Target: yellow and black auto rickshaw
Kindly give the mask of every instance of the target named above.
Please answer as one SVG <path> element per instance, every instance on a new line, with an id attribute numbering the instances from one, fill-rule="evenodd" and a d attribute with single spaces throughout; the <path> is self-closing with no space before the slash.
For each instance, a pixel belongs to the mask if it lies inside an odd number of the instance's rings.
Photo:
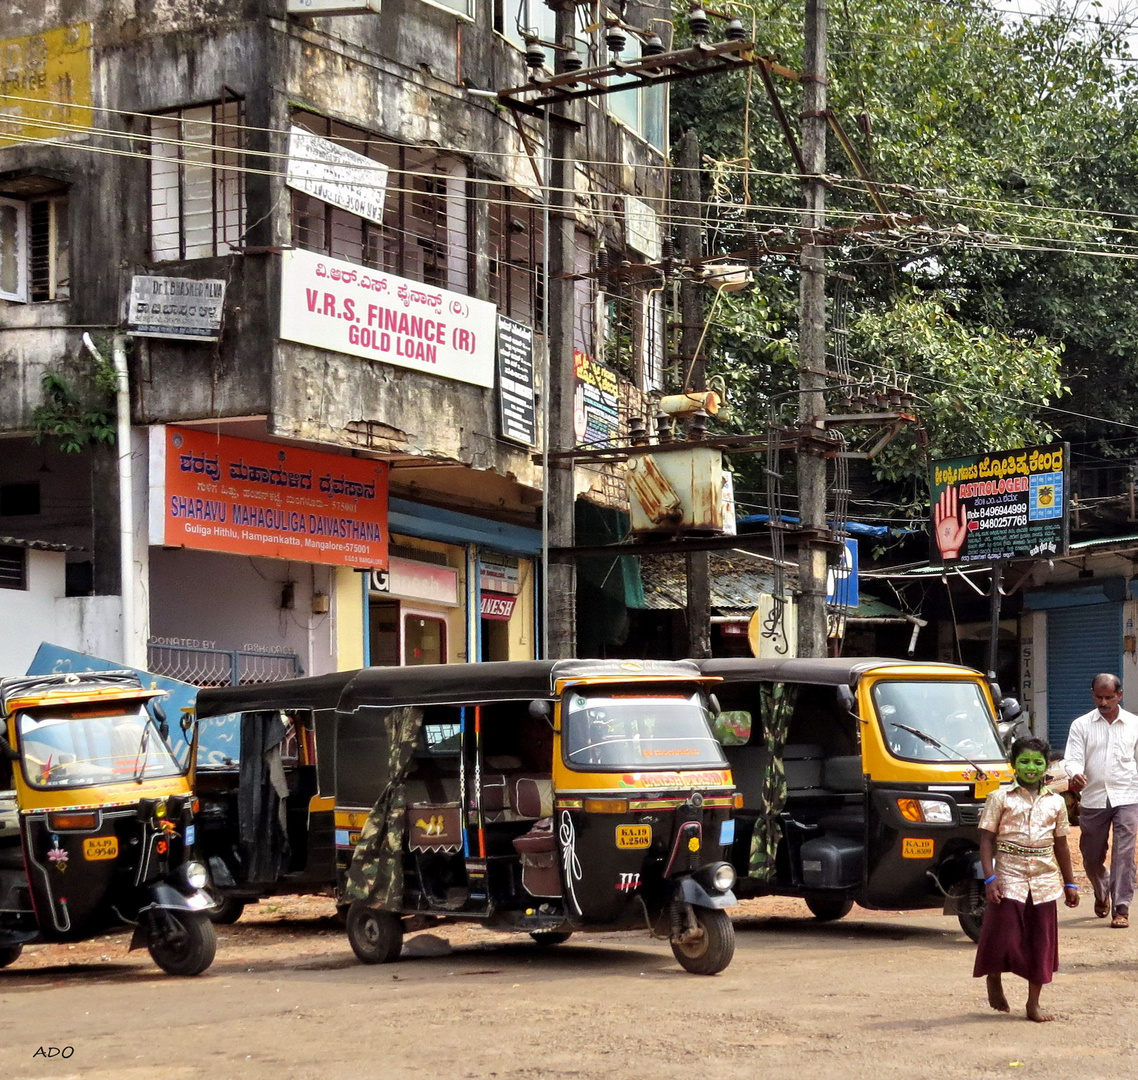
<path id="1" fill-rule="evenodd" d="M 813 914 L 824 921 L 844 917 L 855 902 L 870 909 L 915 909 L 942 906 L 975 941 L 985 908 L 977 826 L 985 797 L 1013 777 L 997 733 L 992 691 L 982 674 L 963 667 L 878 658 L 764 660 L 726 657 L 700 662 L 702 672 L 722 679 L 715 691 L 723 707 L 716 726 L 744 803 L 737 815 L 732 860 L 739 874 L 737 890 L 742 897 L 773 894 L 802 897 Z"/>
<path id="2" fill-rule="evenodd" d="M 82 940 L 124 923 L 136 927 L 131 949 L 144 943 L 158 966 L 171 974 L 196 975 L 210 967 L 217 941 L 207 914 L 210 904 L 205 867 L 190 856 L 194 838 L 194 798 L 187 769 L 178 765 L 169 745 L 165 717 L 155 700 L 163 692 L 146 690 L 132 671 L 14 677 L 0 683 L 0 968 L 14 962 L 27 942 Z"/>
<path id="3" fill-rule="evenodd" d="M 231 770 L 229 791 L 202 788 L 203 816 L 215 815 L 209 849 L 226 872 L 266 854 L 272 867 L 255 880 L 234 874 L 231 884 L 214 886 L 239 900 L 270 892 L 336 890 L 354 951 L 364 962 L 387 962 L 399 957 L 404 931 L 456 919 L 527 933 L 542 945 L 565 941 L 574 931 L 644 928 L 670 941 L 679 963 L 693 973 L 712 974 L 726 968 L 734 951 L 733 929 L 724 909 L 734 903 L 731 852 L 734 788 L 724 753 L 710 730 L 712 680 L 691 663 L 570 660 L 379 668 L 259 686 L 207 689 L 198 695 L 199 718 L 240 713 L 243 751 L 264 745 L 253 729 L 297 729 L 295 758 L 287 756 L 280 802 L 274 803 L 259 762 L 242 777 Z M 249 806 L 248 830 L 226 807 Z M 257 809 L 269 808 L 261 829 Z"/>

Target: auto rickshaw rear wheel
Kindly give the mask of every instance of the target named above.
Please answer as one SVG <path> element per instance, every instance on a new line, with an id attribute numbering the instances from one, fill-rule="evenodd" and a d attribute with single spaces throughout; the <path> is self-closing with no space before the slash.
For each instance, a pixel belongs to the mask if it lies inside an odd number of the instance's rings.
<path id="1" fill-rule="evenodd" d="M 962 930 L 974 943 L 979 941 L 984 913 L 984 904 L 977 910 L 959 910 L 958 915 L 958 920 Z"/>
<path id="2" fill-rule="evenodd" d="M 540 946 L 544 947 L 556 945 L 563 943 L 571 938 L 572 932 L 548 931 L 534 931 L 530 933 L 531 938 Z"/>
<path id="3" fill-rule="evenodd" d="M 7 967 L 16 961 L 20 956 L 22 952 L 22 945 L 18 944 L 7 946 L 0 946 L 0 968 Z"/>
<path id="4" fill-rule="evenodd" d="M 849 914 L 853 906 L 853 901 L 845 897 L 822 894 L 810 894 L 805 897 L 805 903 L 812 914 L 820 921 L 836 921 Z"/>
<path id="5" fill-rule="evenodd" d="M 377 910 L 360 901 L 354 901 L 349 908 L 346 927 L 349 944 L 360 961 L 369 964 L 388 963 L 399 959 L 402 947 L 403 931 L 401 918 L 390 912 Z"/>
<path id="6" fill-rule="evenodd" d="M 231 925 L 240 919 L 247 902 L 230 896 L 214 893 L 217 905 L 209 914 L 209 918 L 212 923 L 219 925 Z"/>
<path id="7" fill-rule="evenodd" d="M 161 929 L 153 931 L 147 943 L 148 950 L 155 963 L 167 973 L 182 976 L 195 976 L 206 970 L 213 962 L 216 952 L 216 935 L 213 924 L 207 914 L 165 911 Z"/>
<path id="8" fill-rule="evenodd" d="M 688 942 L 673 940 L 671 944 L 673 953 L 680 965 L 690 973 L 702 975 L 714 975 L 726 968 L 732 959 L 735 946 L 734 926 L 728 915 L 720 909 L 693 908 L 697 926 L 703 933 Z"/>

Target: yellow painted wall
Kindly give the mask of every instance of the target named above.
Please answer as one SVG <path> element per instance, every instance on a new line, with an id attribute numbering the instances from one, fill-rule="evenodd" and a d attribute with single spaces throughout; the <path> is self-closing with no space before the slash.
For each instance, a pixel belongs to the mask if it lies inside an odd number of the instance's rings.
<path id="1" fill-rule="evenodd" d="M 345 567 L 335 568 L 332 599 L 335 625 L 336 670 L 350 670 L 364 666 L 364 641 L 363 626 L 364 608 L 362 575 L 355 570 Z"/>
<path id="2" fill-rule="evenodd" d="M 535 622 L 535 597 L 536 569 L 533 561 L 522 558 L 519 562 L 519 578 L 520 590 L 515 607 L 509 622 L 509 660 L 536 659 Z"/>

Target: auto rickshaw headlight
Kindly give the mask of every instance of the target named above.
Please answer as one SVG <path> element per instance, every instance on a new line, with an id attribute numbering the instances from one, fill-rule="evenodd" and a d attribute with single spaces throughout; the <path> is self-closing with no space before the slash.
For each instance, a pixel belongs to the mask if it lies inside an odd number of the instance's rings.
<path id="1" fill-rule="evenodd" d="M 729 863 L 724 862 L 717 865 L 712 872 L 711 881 L 715 889 L 721 892 L 727 892 L 734 886 L 737 876 L 733 866 Z"/>
<path id="2" fill-rule="evenodd" d="M 897 803 L 898 811 L 906 820 L 921 823 L 944 824 L 951 824 L 953 820 L 952 807 L 950 803 L 940 800 L 905 798 L 898 798 Z"/>
<path id="3" fill-rule="evenodd" d="M 180 872 L 184 886 L 193 891 L 200 890 L 208 884 L 209 876 L 205 865 L 197 861 L 188 861 L 181 867 Z"/>

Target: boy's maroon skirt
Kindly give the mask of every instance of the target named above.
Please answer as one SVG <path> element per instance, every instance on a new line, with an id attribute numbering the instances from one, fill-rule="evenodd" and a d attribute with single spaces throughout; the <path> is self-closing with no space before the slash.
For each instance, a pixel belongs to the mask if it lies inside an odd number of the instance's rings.
<path id="1" fill-rule="evenodd" d="M 989 905 L 985 909 L 974 969 L 974 977 L 1010 972 L 1036 984 L 1049 983 L 1058 967 L 1057 902 L 1053 901 L 1035 905 L 1030 895 L 1026 903 L 1005 898 L 999 904 Z"/>

